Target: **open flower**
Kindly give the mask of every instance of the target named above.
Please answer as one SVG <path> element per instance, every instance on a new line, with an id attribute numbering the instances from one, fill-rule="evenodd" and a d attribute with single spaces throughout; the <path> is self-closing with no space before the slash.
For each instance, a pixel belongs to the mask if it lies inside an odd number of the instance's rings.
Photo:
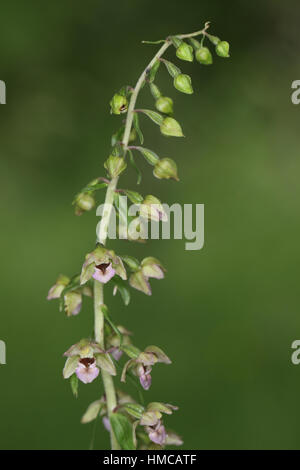
<path id="1" fill-rule="evenodd" d="M 163 266 L 160 261 L 153 257 L 148 257 L 143 259 L 140 265 L 139 269 L 131 274 L 129 280 L 129 284 L 134 288 L 148 295 L 152 295 L 151 287 L 149 282 L 149 278 L 163 279 L 164 277 L 165 268 Z"/>
<path id="2" fill-rule="evenodd" d="M 65 379 L 69 378 L 75 373 L 80 381 L 84 383 L 91 383 L 99 374 L 99 369 L 103 369 L 112 375 L 116 375 L 116 370 L 113 362 L 109 354 L 101 348 L 97 343 L 84 339 L 69 348 L 64 354 L 67 358 L 63 371 L 63 375 Z"/>
<path id="3" fill-rule="evenodd" d="M 122 372 L 121 381 L 124 382 L 126 381 L 126 373 L 130 370 L 139 378 L 141 386 L 146 390 L 150 389 L 152 377 L 151 376 L 152 366 L 157 363 L 160 362 L 167 364 L 171 364 L 171 361 L 161 349 L 155 346 L 149 346 L 142 352 L 141 352 L 135 348 L 123 348 L 128 355 L 132 358 L 125 364 Z"/>
<path id="4" fill-rule="evenodd" d="M 96 367 L 96 362 L 95 358 L 82 358 L 84 359 L 79 359 L 79 361 L 76 369 L 75 372 L 78 378 L 84 383 L 91 383 L 99 374 L 99 370 L 97 366 Z"/>
<path id="5" fill-rule="evenodd" d="M 123 264 L 121 258 L 116 255 L 113 250 L 108 250 L 99 244 L 94 251 L 86 255 L 86 258 L 82 268 L 80 279 L 80 283 L 84 284 L 92 277 L 98 281 L 103 283 L 107 283 L 114 275 L 120 276 L 123 280 L 127 279 L 126 271 Z"/>

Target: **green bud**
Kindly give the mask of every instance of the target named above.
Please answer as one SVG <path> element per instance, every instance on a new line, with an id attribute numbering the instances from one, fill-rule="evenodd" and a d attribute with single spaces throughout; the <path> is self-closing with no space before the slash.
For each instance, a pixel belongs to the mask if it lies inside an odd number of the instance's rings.
<path id="1" fill-rule="evenodd" d="M 162 96 L 161 97 L 157 99 L 155 105 L 157 110 L 161 112 L 166 114 L 170 114 L 173 113 L 173 101 L 171 98 Z"/>
<path id="2" fill-rule="evenodd" d="M 166 221 L 167 217 L 163 207 L 160 200 L 154 196 L 150 195 L 147 195 L 140 206 L 140 216 L 146 219 L 154 220 L 155 221 L 159 221 L 161 220 Z"/>
<path id="3" fill-rule="evenodd" d="M 195 53 L 196 60 L 200 63 L 205 65 L 209 65 L 212 64 L 213 61 L 211 53 L 207 47 L 201 47 L 197 49 Z"/>
<path id="4" fill-rule="evenodd" d="M 161 179 L 173 179 L 177 181 L 179 181 L 178 175 L 177 172 L 177 166 L 175 162 L 172 159 L 168 158 L 163 158 L 155 165 L 153 173 L 156 178 Z"/>
<path id="5" fill-rule="evenodd" d="M 216 52 L 220 57 L 224 57 L 225 58 L 230 57 L 229 54 L 229 50 L 230 46 L 228 42 L 226 41 L 220 41 L 216 46 Z"/>
<path id="6" fill-rule="evenodd" d="M 129 282 L 130 286 L 146 294 L 147 295 L 151 295 L 151 289 L 149 283 L 147 279 L 143 274 L 142 271 L 138 271 L 130 275 Z"/>
<path id="7" fill-rule="evenodd" d="M 127 165 L 123 158 L 117 156 L 111 155 L 109 157 L 104 164 L 104 166 L 107 170 L 111 178 L 114 178 L 118 176 L 126 169 Z"/>
<path id="8" fill-rule="evenodd" d="M 166 117 L 163 121 L 160 127 L 161 133 L 164 135 L 169 136 L 182 137 L 184 136 L 180 125 L 175 119 L 170 117 Z"/>
<path id="9" fill-rule="evenodd" d="M 76 198 L 75 203 L 75 213 L 76 215 L 80 215 L 84 212 L 89 211 L 95 206 L 95 200 L 91 193 L 79 193 Z"/>
<path id="10" fill-rule="evenodd" d="M 190 76 L 185 74 L 178 74 L 174 79 L 174 87 L 179 91 L 188 94 L 192 94 L 193 92 L 193 90 Z"/>
<path id="11" fill-rule="evenodd" d="M 128 102 L 125 96 L 119 94 L 115 94 L 110 102 L 111 109 L 111 113 L 119 115 L 119 114 L 124 113 L 127 111 L 128 106 Z"/>
<path id="12" fill-rule="evenodd" d="M 178 47 L 176 51 L 176 55 L 179 59 L 191 62 L 193 61 L 193 47 L 184 42 L 183 41 L 179 47 Z"/>

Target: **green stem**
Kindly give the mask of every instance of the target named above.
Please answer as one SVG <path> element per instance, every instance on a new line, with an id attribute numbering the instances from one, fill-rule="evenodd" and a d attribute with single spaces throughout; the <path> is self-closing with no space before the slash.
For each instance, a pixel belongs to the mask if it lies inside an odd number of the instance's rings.
<path id="1" fill-rule="evenodd" d="M 133 115 L 137 98 L 148 72 L 154 64 L 165 52 L 172 43 L 168 38 L 164 43 L 144 70 L 138 80 L 131 96 L 127 114 L 124 134 L 122 142 L 125 157 L 128 147 L 128 143 L 133 121 Z M 95 339 L 105 350 L 104 323 L 104 318 L 101 307 L 104 303 L 104 299 L 103 284 L 95 280 L 94 283 L 94 319 Z M 105 200 L 104 212 L 101 220 L 99 234 L 99 242 L 105 246 L 107 240 L 109 223 L 113 206 L 114 196 L 118 181 L 118 177 L 111 180 L 107 188 Z M 117 405 L 117 399 L 112 376 L 102 369 L 102 375 L 108 411 L 108 416 L 110 417 Z M 110 431 L 111 440 L 111 446 L 112 450 L 119 450 L 120 448 L 112 430 Z M 187 35 L 178 35 L 182 38 L 195 36 L 206 33 L 207 24 L 203 30 Z"/>

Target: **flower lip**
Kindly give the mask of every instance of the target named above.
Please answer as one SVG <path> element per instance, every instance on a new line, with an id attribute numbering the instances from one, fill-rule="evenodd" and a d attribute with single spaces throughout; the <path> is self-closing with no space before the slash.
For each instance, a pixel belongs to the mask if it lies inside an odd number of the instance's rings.
<path id="1" fill-rule="evenodd" d="M 94 364 L 95 360 L 95 358 L 91 358 L 85 357 L 87 358 L 83 358 L 78 361 L 82 364 L 87 368 L 91 365 Z"/>
<path id="2" fill-rule="evenodd" d="M 109 266 L 112 263 L 102 263 L 96 266 L 96 268 L 100 270 L 101 270 L 101 271 L 104 276 L 106 274 L 106 270 Z"/>

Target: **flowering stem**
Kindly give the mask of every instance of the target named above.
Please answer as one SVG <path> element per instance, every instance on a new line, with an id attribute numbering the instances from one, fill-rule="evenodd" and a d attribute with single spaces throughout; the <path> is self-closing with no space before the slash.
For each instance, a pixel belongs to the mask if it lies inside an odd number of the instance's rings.
<path id="1" fill-rule="evenodd" d="M 129 138 L 132 126 L 136 101 L 144 81 L 155 62 L 161 57 L 172 43 L 170 39 L 167 38 L 161 47 L 141 74 L 131 95 L 130 102 L 128 108 L 124 133 L 122 143 L 125 158 L 128 147 Z M 105 350 L 104 325 L 104 317 L 101 308 L 104 303 L 104 299 L 103 284 L 95 280 L 94 283 L 94 314 L 95 340 Z M 108 228 L 114 200 L 114 195 L 117 187 L 118 177 L 114 177 L 110 182 L 107 188 L 105 200 L 104 213 L 101 220 L 99 242 L 105 245 L 108 234 Z M 112 376 L 102 369 L 102 375 L 109 417 L 110 417 L 117 405 L 116 393 Z M 111 444 L 112 450 L 119 450 L 120 448 L 112 430 L 110 431 L 111 439 Z M 180 39 L 204 34 L 208 26 L 207 23 L 203 30 L 191 34 L 179 35 Z"/>

